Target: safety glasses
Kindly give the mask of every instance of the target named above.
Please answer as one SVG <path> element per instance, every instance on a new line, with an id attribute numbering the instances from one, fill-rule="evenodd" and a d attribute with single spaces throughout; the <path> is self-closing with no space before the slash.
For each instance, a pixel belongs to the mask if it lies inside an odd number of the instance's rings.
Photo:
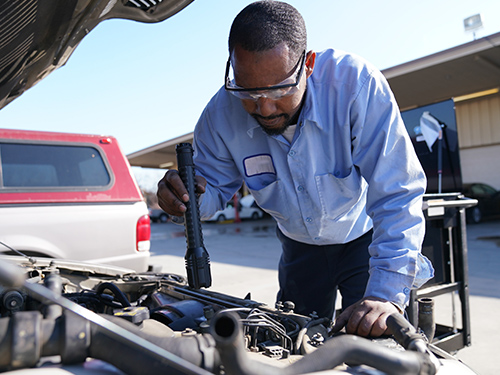
<path id="1" fill-rule="evenodd" d="M 235 80 L 230 78 L 231 68 L 231 62 L 229 57 L 226 65 L 225 80 L 225 89 L 240 99 L 247 100 L 252 100 L 256 101 L 260 98 L 267 98 L 273 100 L 278 100 L 282 98 L 293 94 L 297 92 L 299 88 L 298 86 L 304 69 L 306 58 L 306 51 L 304 51 L 293 74 L 283 81 L 276 85 L 266 87 L 244 88 L 236 85 Z"/>

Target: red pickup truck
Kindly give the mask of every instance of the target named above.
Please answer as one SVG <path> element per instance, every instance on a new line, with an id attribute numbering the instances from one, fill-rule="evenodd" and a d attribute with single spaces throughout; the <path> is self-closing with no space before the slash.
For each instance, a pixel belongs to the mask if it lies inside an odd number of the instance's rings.
<path id="1" fill-rule="evenodd" d="M 150 253 L 150 223 L 147 207 L 140 190 L 133 176 L 128 162 L 115 138 L 106 136 L 0 129 L 0 253 L 14 254 L 13 248 L 27 255 L 67 259 L 120 266 L 139 271 L 147 271 Z"/>

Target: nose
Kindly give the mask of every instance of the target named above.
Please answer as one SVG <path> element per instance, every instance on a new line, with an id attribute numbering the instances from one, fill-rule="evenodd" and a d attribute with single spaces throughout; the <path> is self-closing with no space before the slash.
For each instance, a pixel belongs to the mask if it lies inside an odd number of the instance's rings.
<path id="1" fill-rule="evenodd" d="M 266 117 L 270 116 L 276 113 L 277 109 L 277 107 L 275 101 L 264 97 L 260 97 L 256 102 L 256 110 L 257 114 L 262 115 L 260 116 Z"/>

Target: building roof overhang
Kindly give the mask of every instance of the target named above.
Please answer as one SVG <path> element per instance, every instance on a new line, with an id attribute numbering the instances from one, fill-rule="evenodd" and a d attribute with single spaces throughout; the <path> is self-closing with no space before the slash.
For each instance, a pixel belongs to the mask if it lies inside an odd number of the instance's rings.
<path id="1" fill-rule="evenodd" d="M 500 87 L 500 33 L 496 33 L 453 48 L 449 49 L 383 70 L 382 72 L 389 82 L 401 110 L 414 108 L 452 98 Z M 158 168 L 173 169 L 177 168 L 175 149 L 177 144 L 183 142 L 192 142 L 194 133 L 190 133 L 155 145 L 128 155 L 129 162 L 133 166 L 138 166 L 150 168 Z"/>

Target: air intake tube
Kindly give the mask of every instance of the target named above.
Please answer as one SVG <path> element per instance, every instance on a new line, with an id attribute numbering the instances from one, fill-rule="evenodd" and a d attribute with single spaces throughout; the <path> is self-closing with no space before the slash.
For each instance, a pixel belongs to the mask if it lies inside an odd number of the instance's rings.
<path id="1" fill-rule="evenodd" d="M 92 341 L 89 347 L 89 356 L 94 358 L 103 360 L 114 365 L 128 374 L 154 374 L 175 373 L 178 369 L 180 374 L 185 374 L 185 368 L 176 369 L 170 362 L 160 362 L 156 357 L 151 357 L 149 351 L 145 350 L 141 351 L 132 347 L 125 342 L 121 343 L 109 336 L 107 332 L 97 325 L 91 325 L 91 332 Z M 219 364 L 218 354 L 215 349 L 215 345 L 211 337 L 207 335 L 197 335 L 182 337 L 159 337 L 146 334 L 129 322 L 117 317 L 106 316 L 107 319 L 118 325 L 122 326 L 134 334 L 144 338 L 161 348 L 199 367 L 201 373 L 203 368 L 213 373 Z"/>
<path id="2" fill-rule="evenodd" d="M 273 366 L 260 362 L 252 361 L 246 353 L 242 331 L 238 317 L 234 312 L 220 312 L 212 319 L 211 333 L 215 340 L 222 362 L 227 374 L 236 375 L 294 375 L 329 370 L 344 363 L 351 365 L 368 365 L 390 375 L 411 375 L 418 374 L 435 375 L 436 367 L 425 354 L 413 352 L 398 352 L 382 346 L 363 338 L 352 335 L 346 335 L 338 336 L 327 341 L 313 353 L 309 354 L 293 364 L 283 368 Z"/>

